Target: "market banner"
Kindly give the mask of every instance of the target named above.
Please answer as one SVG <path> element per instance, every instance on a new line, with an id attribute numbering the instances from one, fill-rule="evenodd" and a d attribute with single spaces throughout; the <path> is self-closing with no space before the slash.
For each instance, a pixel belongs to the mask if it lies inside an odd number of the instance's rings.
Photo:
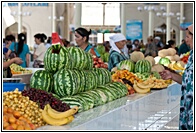
<path id="1" fill-rule="evenodd" d="M 143 31 L 143 25 L 142 27 L 143 23 L 141 20 L 127 20 L 126 23 L 126 39 L 136 40 L 135 39 L 141 40 L 143 38 L 143 34 L 142 29 Z"/>

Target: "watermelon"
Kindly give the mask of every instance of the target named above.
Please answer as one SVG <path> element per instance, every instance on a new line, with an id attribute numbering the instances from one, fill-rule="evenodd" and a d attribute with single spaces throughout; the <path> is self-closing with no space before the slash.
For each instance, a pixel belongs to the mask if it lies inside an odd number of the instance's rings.
<path id="1" fill-rule="evenodd" d="M 80 99 L 77 98 L 72 96 L 68 96 L 70 97 L 63 97 L 59 99 L 63 102 L 61 103 L 65 103 L 69 105 L 71 109 L 72 108 L 75 106 L 78 106 L 79 107 L 78 112 L 81 112 L 85 110 L 84 107 L 85 109 L 84 104 L 81 100 L 80 102 Z"/>
<path id="2" fill-rule="evenodd" d="M 53 87 L 53 75 L 47 71 L 45 70 L 38 70 L 31 76 L 30 81 L 30 87 L 33 88 L 44 90 L 48 92 L 51 92 Z"/>
<path id="3" fill-rule="evenodd" d="M 56 73 L 54 75 L 54 91 L 58 96 L 63 97 L 67 96 L 71 96 L 78 93 L 79 89 L 79 85 L 80 85 L 78 82 L 78 77 L 75 72 L 71 70 L 62 69 L 60 70 Z"/>
<path id="4" fill-rule="evenodd" d="M 46 52 L 44 56 L 44 66 L 45 70 L 47 70 L 52 73 L 54 74 L 55 73 L 59 70 L 65 68 L 71 68 L 72 59 L 69 53 L 65 47 L 60 46 L 59 53 L 54 53 L 53 50 L 54 50 L 53 47 L 49 47 Z"/>
<path id="5" fill-rule="evenodd" d="M 79 69 L 79 70 L 83 70 L 89 67 L 89 65 L 91 66 L 92 64 L 87 64 L 92 62 L 87 60 L 90 58 L 88 57 L 90 56 L 86 54 L 82 49 L 75 47 L 70 47 L 69 46 L 68 51 L 70 54 L 72 58 L 72 68 Z"/>
<path id="6" fill-rule="evenodd" d="M 88 70 L 92 70 L 93 68 L 93 59 L 91 54 L 87 52 L 85 52 L 87 57 L 87 64 L 85 68 L 83 69 Z"/>
<path id="7" fill-rule="evenodd" d="M 123 70 L 123 69 L 127 70 L 131 72 L 134 72 L 135 65 L 133 61 L 129 60 L 124 60 L 122 61 L 118 64 L 117 70 L 118 69 L 119 70 Z"/>
<path id="8" fill-rule="evenodd" d="M 107 52 L 105 54 L 104 52 L 103 59 L 104 57 L 103 61 L 105 62 L 108 62 L 109 60 L 109 53 Z"/>
<path id="9" fill-rule="evenodd" d="M 102 45 L 98 45 L 96 48 L 99 54 L 102 55 L 105 53 L 105 47 Z"/>
<path id="10" fill-rule="evenodd" d="M 102 104 L 101 97 L 95 90 L 91 90 L 84 92 L 94 98 L 94 107 L 98 106 Z"/>
<path id="11" fill-rule="evenodd" d="M 96 88 L 97 86 L 97 75 L 94 71 L 90 70 L 86 70 L 85 73 L 86 78 L 85 85 L 85 91 L 91 90 Z"/>
<path id="12" fill-rule="evenodd" d="M 140 60 L 138 60 L 135 65 L 135 73 L 140 72 L 138 73 L 142 73 L 141 74 L 146 72 L 149 73 L 151 72 L 151 65 L 149 61 L 144 59 Z"/>
<path id="13" fill-rule="evenodd" d="M 56 33 L 52 33 L 52 43 L 53 51 L 58 51 L 61 47 L 62 45 L 63 47 L 63 43 L 58 34 L 59 33 L 54 32 Z"/>
<path id="14" fill-rule="evenodd" d="M 161 64 L 165 66 L 167 66 L 171 63 L 170 59 L 166 58 L 167 57 L 163 57 L 159 60 L 159 64 Z"/>
<path id="15" fill-rule="evenodd" d="M 79 94 L 81 96 L 88 102 L 89 108 L 90 109 L 94 107 L 95 101 L 94 97 L 93 96 L 88 94 L 89 93 L 83 92 Z"/>

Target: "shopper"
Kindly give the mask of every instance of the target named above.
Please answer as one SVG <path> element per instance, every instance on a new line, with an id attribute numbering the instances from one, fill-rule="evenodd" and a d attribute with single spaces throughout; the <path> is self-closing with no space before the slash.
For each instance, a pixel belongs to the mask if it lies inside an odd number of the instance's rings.
<path id="1" fill-rule="evenodd" d="M 23 62 L 23 63 L 19 65 L 22 66 L 24 68 L 29 67 L 29 65 L 30 59 L 29 61 L 30 55 L 29 48 L 27 44 L 26 43 L 26 35 L 24 33 L 20 33 L 19 35 L 18 33 L 18 42 L 12 42 L 12 43 L 9 48 L 8 53 L 8 55 L 12 57 L 16 56 L 21 58 Z M 13 54 L 14 56 L 11 56 Z"/>
<path id="2" fill-rule="evenodd" d="M 81 27 L 80 27 L 76 29 L 75 32 L 75 40 L 77 44 L 78 47 L 82 49 L 86 52 L 90 52 L 91 54 L 96 56 L 96 57 L 100 58 L 100 55 L 95 47 L 91 46 L 93 45 L 89 43 L 89 35 L 91 34 L 91 30 L 89 31 L 88 31 L 85 29 Z"/>
<path id="3" fill-rule="evenodd" d="M 167 70 L 165 70 L 162 72 L 160 72 L 161 77 L 164 79 L 171 79 L 182 85 L 181 89 L 182 93 L 181 99 L 180 102 L 180 108 L 179 125 L 179 129 L 182 130 L 192 130 L 193 128 L 193 83 L 194 85 L 193 80 L 193 25 L 190 25 L 186 30 L 186 40 L 187 46 L 188 44 L 191 49 L 190 54 L 187 65 L 186 65 L 184 73 L 182 77 L 179 75 L 171 72 Z"/>
<path id="4" fill-rule="evenodd" d="M 47 49 L 45 46 L 45 41 L 47 38 L 48 37 L 44 34 L 37 33 L 39 34 L 34 35 L 36 45 L 37 44 L 38 45 L 35 52 L 33 56 L 34 60 L 34 62 L 33 67 L 36 68 L 41 68 L 39 67 L 43 66 L 43 62 L 45 53 Z"/>
<path id="5" fill-rule="evenodd" d="M 126 44 L 126 39 L 124 35 L 119 33 L 117 34 L 116 34 L 112 36 L 110 36 L 110 44 L 111 46 L 109 58 L 108 67 L 109 71 L 113 70 L 112 69 L 112 68 L 117 67 L 118 64 L 122 61 L 128 59 L 125 55 L 122 50 Z"/>
<path id="6" fill-rule="evenodd" d="M 178 52 L 178 48 L 177 48 L 174 40 L 169 40 L 165 46 L 164 45 L 164 49 L 172 48 L 176 50 L 177 54 Z"/>
<path id="7" fill-rule="evenodd" d="M 151 56 L 156 57 L 158 52 L 158 50 L 154 42 L 153 43 L 153 38 L 154 37 L 150 36 L 147 38 L 147 42 L 145 50 L 145 55 L 144 53 L 145 57 L 147 56 Z"/>
<path id="8" fill-rule="evenodd" d="M 190 47 L 186 44 L 185 40 L 183 39 L 181 44 L 178 50 L 178 55 L 181 56 L 179 55 L 184 54 L 190 51 Z"/>
<path id="9" fill-rule="evenodd" d="M 19 65 L 23 63 L 22 59 L 18 57 L 13 58 L 9 60 L 6 59 L 4 54 L 3 59 L 3 78 L 11 78 L 12 77 L 11 68 L 10 70 L 10 65 L 14 63 Z"/>
<path id="10" fill-rule="evenodd" d="M 158 36 L 157 35 L 154 39 L 154 43 L 156 44 L 158 51 L 162 49 L 163 49 L 164 45 L 161 41 L 161 38 Z"/>

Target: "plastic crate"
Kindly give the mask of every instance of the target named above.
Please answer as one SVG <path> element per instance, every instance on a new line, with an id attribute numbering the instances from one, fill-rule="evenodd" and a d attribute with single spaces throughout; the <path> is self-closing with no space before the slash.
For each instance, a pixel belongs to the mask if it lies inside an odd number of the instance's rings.
<path id="1" fill-rule="evenodd" d="M 17 87 L 19 91 L 21 91 L 25 89 L 25 85 L 27 84 L 24 83 L 3 83 L 3 92 L 12 91 L 14 91 Z"/>

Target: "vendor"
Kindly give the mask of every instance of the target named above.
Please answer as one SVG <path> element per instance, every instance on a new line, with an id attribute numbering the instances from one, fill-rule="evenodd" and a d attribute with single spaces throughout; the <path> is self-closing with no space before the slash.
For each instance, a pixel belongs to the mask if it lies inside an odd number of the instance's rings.
<path id="1" fill-rule="evenodd" d="M 117 67 L 118 64 L 122 61 L 128 59 L 123 52 L 124 51 L 122 51 L 126 44 L 126 39 L 124 35 L 119 33 L 117 34 L 116 34 L 110 37 L 110 43 L 111 47 L 110 52 L 108 66 L 109 64 L 108 68 L 110 72 L 113 69 L 111 68 Z"/>
<path id="2" fill-rule="evenodd" d="M 77 28 L 75 31 L 75 40 L 77 44 L 78 47 L 82 49 L 86 52 L 90 52 L 93 56 L 94 55 L 99 58 L 100 56 L 100 55 L 95 47 L 91 46 L 93 45 L 88 42 L 89 40 L 89 35 L 91 34 L 91 30 L 89 31 L 86 30 L 86 29 L 79 27 L 81 28 Z"/>

